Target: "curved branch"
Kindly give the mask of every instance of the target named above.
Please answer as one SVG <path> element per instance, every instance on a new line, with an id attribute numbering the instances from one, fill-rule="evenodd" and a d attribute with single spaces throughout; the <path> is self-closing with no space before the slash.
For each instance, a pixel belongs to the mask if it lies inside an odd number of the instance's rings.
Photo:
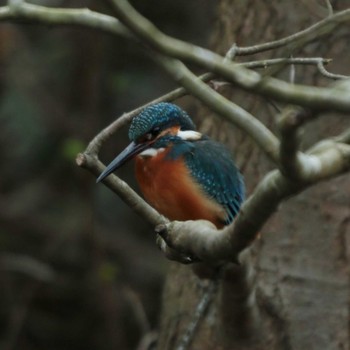
<path id="1" fill-rule="evenodd" d="M 281 202 L 318 182 L 341 174 L 350 170 L 350 146 L 329 141 L 317 154 L 313 155 L 318 163 L 318 171 L 314 173 L 310 172 L 307 181 L 291 181 L 285 177 L 277 170 L 268 173 L 258 185 L 253 194 L 244 203 L 234 222 L 230 225 L 219 231 L 210 222 L 202 220 L 181 222 L 176 221 L 163 225 L 158 232 L 171 249 L 175 249 L 189 255 L 193 255 L 206 262 L 215 263 L 226 261 L 236 261 L 240 252 L 248 247 L 264 224 L 275 211 Z"/>
<path id="2" fill-rule="evenodd" d="M 119 129 L 131 121 L 131 119 L 143 109 L 149 105 L 161 102 L 170 102 L 188 94 L 188 91 L 182 87 L 171 91 L 162 96 L 139 107 L 134 110 L 124 114 L 118 118 L 99 133 L 94 138 L 89 144 L 84 153 L 92 155 L 97 155 L 102 144 Z M 318 65 L 319 63 L 326 64 L 330 62 L 330 60 L 319 57 L 313 57 L 309 58 L 278 58 L 254 61 L 239 63 L 239 65 L 250 68 L 265 68 L 274 65 L 286 64 L 311 65 Z M 206 73 L 196 78 L 204 82 L 208 82 L 216 76 L 211 73 Z"/>
<path id="3" fill-rule="evenodd" d="M 125 5 L 133 10 L 132 15 L 137 14 L 137 19 L 141 18 L 146 25 L 145 28 L 151 27 L 151 36 L 147 35 L 144 39 L 171 55 L 191 61 L 201 65 L 233 82 L 242 88 L 279 100 L 298 104 L 317 109 L 333 109 L 337 111 L 349 111 L 349 103 L 346 94 L 341 92 L 334 95 L 329 93 L 329 89 L 313 88 L 302 86 L 295 87 L 272 78 L 262 78 L 259 74 L 227 62 L 220 56 L 208 50 L 188 44 L 164 35 L 122 0 L 114 3 L 116 7 Z M 23 19 L 51 25 L 76 25 L 88 27 L 129 38 L 136 39 L 118 20 L 113 17 L 95 12 L 88 9 L 73 9 L 51 8 L 30 4 L 21 1 L 15 6 L 5 6 L 0 8 L 0 20 L 8 20 Z M 321 35 L 328 33 L 337 25 L 349 20 L 350 16 L 350 10 L 345 10 L 334 15 L 297 34 L 297 38 L 304 38 L 308 43 L 319 30 Z M 264 51 L 264 46 L 258 45 L 250 48 L 240 48 L 235 46 L 233 51 L 237 55 Z M 295 35 L 280 40 L 278 45 L 287 44 L 295 40 Z M 327 74 L 331 78 L 340 78 L 342 75 L 333 75 Z M 277 44 L 268 43 L 273 48 Z M 307 94 L 304 99 L 303 94 Z"/>
<path id="4" fill-rule="evenodd" d="M 345 22 L 348 22 L 350 18 L 350 9 L 342 11 L 335 14 L 331 13 L 328 17 L 305 29 L 296 33 L 281 39 L 257 45 L 246 47 L 236 47 L 235 51 L 237 56 L 251 55 L 254 54 L 275 49 L 292 44 L 299 47 L 311 42 L 334 31 L 337 27 L 341 25 Z"/>
<path id="5" fill-rule="evenodd" d="M 320 61 L 317 65 L 318 69 L 322 75 L 328 78 L 333 79 L 349 79 L 350 77 L 350 76 L 348 76 L 340 74 L 336 74 L 328 72 L 324 66 L 324 63 Z"/>
<path id="6" fill-rule="evenodd" d="M 274 134 L 252 115 L 239 106 L 228 100 L 224 97 L 199 80 L 194 74 L 190 72 L 184 64 L 177 60 L 163 56 L 156 56 L 158 62 L 172 77 L 176 81 L 184 87 L 193 95 L 197 97 L 200 101 L 214 111 L 230 121 L 249 135 L 274 162 L 278 162 L 278 141 Z"/>
<path id="7" fill-rule="evenodd" d="M 284 102 L 291 103 L 317 110 L 332 110 L 340 112 L 350 112 L 350 100 L 347 93 L 342 91 L 334 91 L 330 88 L 312 87 L 301 85 L 290 84 L 274 78 L 268 77 L 264 77 L 257 73 L 240 66 L 234 63 L 229 62 L 219 55 L 209 50 L 175 39 L 164 34 L 160 31 L 150 22 L 136 11 L 126 0 L 110 0 L 116 10 L 121 21 L 142 41 L 146 43 L 156 50 L 165 55 L 194 63 L 219 75 L 243 89 L 274 99 Z M 350 20 L 350 8 L 317 24 L 320 35 L 330 31 L 330 28 L 334 28 L 333 23 L 337 24 Z M 310 36 L 314 39 L 315 32 L 311 31 L 314 35 Z"/>
<path id="8" fill-rule="evenodd" d="M 302 176 L 302 161 L 301 163 L 302 155 L 298 148 L 298 139 L 297 135 L 298 129 L 307 119 L 310 119 L 309 113 L 304 110 L 288 107 L 282 112 L 277 121 L 277 126 L 280 132 L 280 165 L 279 167 L 281 171 L 287 178 L 299 180 Z"/>
<path id="9" fill-rule="evenodd" d="M 281 201 L 316 182 L 349 170 L 350 166 L 350 145 L 332 141 L 324 142 L 313 149 L 312 153 L 303 155 L 302 164 L 312 163 L 304 172 L 300 181 L 290 181 L 277 170 L 267 175 L 257 188 L 253 196 L 248 199 L 233 224 L 219 232 L 207 222 L 174 222 L 170 223 L 137 195 L 126 183 L 115 176 L 108 177 L 105 181 L 122 199 L 142 217 L 154 225 L 165 224 L 166 230 L 161 231 L 171 246 L 187 251 L 205 260 L 231 260 L 255 238 L 257 232 Z M 237 64 L 228 63 L 220 56 L 209 51 L 168 37 L 161 33 L 154 27 L 149 27 L 155 36 L 155 40 L 146 35 L 145 40 L 162 52 L 197 64 L 225 77 L 242 88 L 284 101 L 292 102 L 318 109 L 333 109 L 339 111 L 349 111 L 348 90 L 337 86 L 332 89 L 295 86 L 270 78 L 263 78 L 258 74 L 244 68 Z M 11 2 L 10 6 L 0 7 L 0 20 L 24 19 L 52 25 L 66 24 L 81 25 L 130 38 L 137 39 L 117 19 L 85 9 L 57 9 L 28 4 L 19 0 Z M 190 91 L 207 101 L 214 109 L 219 110 L 215 105 L 223 103 L 222 113 L 228 117 L 242 118 L 240 122 L 249 120 L 247 131 L 253 137 L 262 130 L 262 135 L 259 144 L 263 144 L 264 138 L 269 145 L 265 149 L 272 159 L 276 159 L 278 142 L 273 135 L 256 123 L 247 112 L 232 104 L 225 103 L 207 86 L 201 82 L 179 61 L 157 56 L 163 67 Z M 103 165 L 96 157 L 100 144 L 122 124 L 128 122 L 132 117 L 132 113 L 124 116 L 102 132 L 89 146 L 86 153 L 78 155 L 77 163 L 96 174 L 101 172 Z M 285 41 L 282 45 L 300 42 L 299 39 L 305 43 L 313 40 L 319 35 L 324 35 L 350 18 L 350 9 L 334 15 Z M 235 54 L 249 53 L 242 48 L 235 48 Z M 348 133 L 340 138 L 349 142 Z M 125 4 L 124 0 L 119 0 L 118 3 Z M 182 43 L 185 50 L 180 50 Z M 258 52 L 264 49 L 261 45 Z M 142 32 L 138 33 L 142 37 Z"/>
<path id="10" fill-rule="evenodd" d="M 22 1 L 16 5 L 0 7 L 0 20 L 14 20 L 18 19 L 34 21 L 42 24 L 59 25 L 75 25 L 87 27 L 118 35 L 130 38 L 133 37 L 129 30 L 122 25 L 119 20 L 113 17 L 92 11 L 87 8 L 72 9 L 60 8 L 52 8 L 36 5 L 26 3 Z"/>

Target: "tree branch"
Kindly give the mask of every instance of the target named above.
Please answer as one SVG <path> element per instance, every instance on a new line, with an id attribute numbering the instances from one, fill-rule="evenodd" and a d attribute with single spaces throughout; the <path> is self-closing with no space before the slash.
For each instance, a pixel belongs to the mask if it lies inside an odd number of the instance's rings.
<path id="1" fill-rule="evenodd" d="M 182 87 L 171 91 L 156 99 L 147 103 L 143 106 L 139 107 L 134 110 L 124 114 L 113 122 L 99 133 L 94 138 L 89 144 L 84 153 L 92 155 L 97 155 L 102 144 L 118 130 L 131 121 L 133 117 L 137 115 L 142 110 L 148 106 L 154 104 L 161 102 L 170 102 L 188 94 L 188 91 Z M 279 58 L 262 60 L 239 63 L 239 65 L 250 68 L 266 68 L 273 65 L 287 64 L 310 65 L 317 65 L 320 63 L 327 64 L 332 60 L 319 57 L 312 57 L 310 58 Z M 204 82 L 208 82 L 216 76 L 211 73 L 206 73 L 196 78 Z"/>
<path id="2" fill-rule="evenodd" d="M 112 174 L 102 181 L 114 192 L 134 211 L 141 217 L 152 225 L 155 226 L 161 223 L 169 222 L 152 207 L 148 204 L 133 190 L 122 180 L 118 177 Z M 95 157 L 85 153 L 79 153 L 76 159 L 76 162 L 78 166 L 85 168 L 96 175 L 96 177 L 101 173 L 104 168 L 103 164 Z"/>
<path id="3" fill-rule="evenodd" d="M 55 25 L 74 25 L 93 28 L 102 31 L 129 38 L 132 36 L 129 30 L 128 30 L 121 24 L 119 20 L 113 17 L 92 11 L 87 8 L 72 9 L 58 8 L 51 8 L 37 5 L 29 4 L 23 1 L 13 1 L 9 3 L 9 6 L 0 6 L 0 20 L 5 21 L 11 20 L 11 21 L 19 19 L 33 21 L 44 24 Z"/>
<path id="4" fill-rule="evenodd" d="M 287 107 L 282 113 L 277 121 L 277 125 L 280 132 L 280 165 L 279 167 L 283 175 L 293 180 L 299 180 L 302 176 L 302 169 L 303 165 L 301 161 L 302 156 L 298 148 L 298 134 L 297 136 L 298 129 L 309 116 L 307 112 L 304 110 L 297 109 L 292 107 Z"/>
<path id="5" fill-rule="evenodd" d="M 205 84 L 198 80 L 196 76 L 187 69 L 185 65 L 178 60 L 173 59 L 163 56 L 157 56 L 157 61 L 172 77 L 176 81 L 188 91 L 199 99 L 204 104 L 212 110 L 231 122 L 241 129 L 245 131 L 274 162 L 277 162 L 278 158 L 278 140 L 269 129 L 268 129 L 253 116 L 239 106 L 228 100 Z"/>
<path id="6" fill-rule="evenodd" d="M 234 63 L 229 62 L 219 55 L 209 50 L 175 39 L 164 34 L 160 31 L 150 22 L 136 11 L 126 0 L 111 0 L 117 13 L 119 18 L 141 41 L 146 43 L 159 52 L 165 55 L 196 64 L 223 77 L 229 81 L 243 89 L 274 99 L 284 102 L 291 103 L 317 110 L 332 110 L 346 113 L 350 111 L 350 100 L 347 93 L 340 91 L 335 92 L 330 88 L 312 87 L 301 85 L 290 84 L 274 78 L 262 76 L 256 72 L 249 70 Z M 341 23 L 350 20 L 350 9 L 337 14 L 322 21 L 315 25 L 320 36 Z M 312 35 L 306 37 L 310 40 L 315 38 L 316 32 L 311 30 Z M 288 42 L 301 39 L 297 35 L 297 39 L 288 39 Z"/>
<path id="7" fill-rule="evenodd" d="M 300 154 L 297 150 L 295 135 L 297 127 L 284 130 L 285 134 L 281 146 L 282 168 L 288 169 L 284 148 L 294 153 L 292 167 L 296 166 L 298 181 L 292 181 L 277 170 L 268 174 L 255 190 L 254 194 L 244 204 L 234 223 L 220 231 L 206 221 L 169 222 L 136 194 L 126 183 L 115 176 L 108 177 L 104 182 L 142 217 L 153 225 L 164 224 L 159 231 L 171 248 L 163 245 L 168 252 L 173 247 L 184 256 L 193 255 L 208 261 L 235 260 L 240 251 L 248 246 L 264 223 L 275 210 L 280 202 L 317 182 L 342 173 L 350 169 L 350 159 L 349 132 L 345 133 L 337 138 L 319 143 L 307 154 Z M 244 67 L 254 68 L 278 64 L 305 64 L 295 59 L 279 59 L 235 64 L 208 50 L 175 39 L 165 35 L 139 14 L 124 0 L 112 1 L 122 20 L 127 25 L 128 29 L 113 17 L 94 12 L 87 9 L 58 9 L 29 4 L 18 0 L 11 0 L 8 6 L 0 7 L 0 20 L 28 20 L 51 25 L 78 25 L 95 29 L 136 40 L 139 38 L 163 54 L 197 64 L 222 77 L 243 89 L 284 102 L 299 104 L 317 110 L 332 110 L 342 112 L 350 112 L 349 89 L 338 84 L 331 88 L 318 88 L 289 84 L 274 78 L 265 77 Z M 228 119 L 247 132 L 264 150 L 274 162 L 279 160 L 279 142 L 269 130 L 246 111 L 220 96 L 189 71 L 181 61 L 157 54 L 154 59 L 177 81 L 211 108 Z M 283 46 L 299 47 L 329 33 L 343 23 L 350 20 L 350 10 L 345 10 L 331 16 L 300 32 L 286 38 L 256 46 L 241 48 L 234 46 L 227 56 L 246 55 L 273 49 Z M 122 125 L 128 122 L 140 109 L 124 115 L 101 132 L 89 145 L 85 153 L 78 155 L 77 164 L 96 174 L 100 173 L 103 167 L 97 156 L 101 144 Z M 321 73 L 330 78 L 344 78 L 344 76 L 330 73 L 324 70 L 325 59 L 315 59 L 311 64 L 316 64 Z M 160 98 L 156 102 L 174 99 L 185 93 L 185 89 L 178 89 Z M 200 78 L 207 81 L 213 78 L 214 74 L 207 74 Z"/>
<path id="8" fill-rule="evenodd" d="M 350 146 L 329 141 L 312 154 L 318 169 L 314 172 L 310 171 L 307 179 L 302 181 L 289 180 L 277 170 L 272 171 L 266 175 L 256 188 L 253 193 L 244 203 L 234 222 L 218 232 L 213 224 L 203 220 L 182 222 L 174 221 L 161 226 L 158 231 L 169 247 L 185 254 L 195 256 L 204 261 L 214 263 L 225 261 L 236 261 L 240 252 L 248 247 L 269 217 L 274 213 L 281 202 L 318 182 L 341 174 L 350 170 Z"/>
<path id="9" fill-rule="evenodd" d="M 257 45 L 246 47 L 236 47 L 236 55 L 241 56 L 250 55 L 267 51 L 276 49 L 285 46 L 291 45 L 299 47 L 303 46 L 316 40 L 334 31 L 341 25 L 345 22 L 348 22 L 350 18 L 350 9 L 348 9 L 334 14 L 330 12 L 328 17 L 305 29 L 284 38 L 269 42 Z"/>

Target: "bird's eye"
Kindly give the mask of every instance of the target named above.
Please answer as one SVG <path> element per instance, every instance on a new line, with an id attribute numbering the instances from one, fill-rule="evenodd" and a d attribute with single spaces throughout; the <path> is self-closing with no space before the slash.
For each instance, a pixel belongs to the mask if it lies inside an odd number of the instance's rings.
<path id="1" fill-rule="evenodd" d="M 153 139 L 153 137 L 152 133 L 148 133 L 144 135 L 144 139 L 145 141 L 149 141 Z"/>
<path id="2" fill-rule="evenodd" d="M 160 127 L 156 127 L 151 130 L 151 134 L 155 137 L 156 136 L 160 133 Z"/>
<path id="3" fill-rule="evenodd" d="M 144 139 L 147 141 L 149 141 L 153 139 L 158 136 L 161 130 L 159 127 L 156 127 L 151 130 L 151 131 L 144 135 Z"/>

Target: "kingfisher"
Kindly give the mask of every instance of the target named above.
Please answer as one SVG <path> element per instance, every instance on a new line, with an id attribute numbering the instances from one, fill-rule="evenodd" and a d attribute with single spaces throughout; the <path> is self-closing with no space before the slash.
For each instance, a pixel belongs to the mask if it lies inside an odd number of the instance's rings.
<path id="1" fill-rule="evenodd" d="M 101 181 L 128 161 L 135 158 L 135 171 L 138 184 L 145 198 L 152 206 L 169 219 L 182 221 L 203 219 L 211 222 L 219 229 L 232 222 L 239 210 L 244 197 L 245 190 L 243 178 L 236 166 L 229 151 L 221 144 L 212 140 L 198 131 L 188 114 L 175 104 L 163 102 L 145 107 L 131 122 L 128 135 L 131 142 L 106 168 L 98 178 L 97 182 Z"/>

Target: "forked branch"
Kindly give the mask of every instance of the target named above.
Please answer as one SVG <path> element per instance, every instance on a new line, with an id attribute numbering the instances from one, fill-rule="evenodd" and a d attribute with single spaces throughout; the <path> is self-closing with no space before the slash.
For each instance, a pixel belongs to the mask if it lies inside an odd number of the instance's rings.
<path id="1" fill-rule="evenodd" d="M 240 47 L 233 45 L 226 58 L 206 49 L 166 36 L 134 9 L 124 0 L 110 0 L 117 12 L 119 19 L 87 9 L 74 9 L 52 8 L 30 4 L 22 0 L 10 0 L 7 6 L 0 7 L 0 21 L 10 21 L 21 20 L 53 25 L 75 25 L 92 28 L 131 40 L 144 43 L 153 48 L 152 58 L 178 82 L 181 87 L 149 103 L 174 100 L 190 92 L 211 109 L 237 126 L 249 135 L 276 165 L 278 169 L 267 174 L 253 193 L 244 204 L 234 223 L 220 231 L 206 221 L 186 222 L 169 222 L 150 206 L 123 181 L 115 176 L 111 176 L 105 180 L 106 184 L 125 201 L 128 205 L 153 226 L 158 226 L 158 230 L 165 240 L 160 240 L 160 246 L 169 256 L 185 263 L 190 261 L 186 258 L 191 255 L 204 260 L 216 262 L 236 259 L 240 251 L 247 247 L 280 202 L 321 180 L 336 176 L 350 170 L 350 141 L 349 130 L 336 138 L 321 142 L 306 154 L 299 151 L 297 137 L 298 127 L 312 117 L 319 116 L 321 111 L 328 110 L 350 113 L 349 89 L 339 85 L 323 88 L 290 84 L 280 80 L 264 76 L 251 69 L 262 68 L 274 65 L 299 64 L 314 64 L 320 73 L 331 79 L 342 79 L 347 77 L 343 75 L 330 73 L 323 67 L 330 61 L 322 58 L 282 58 L 247 62 L 239 64 L 230 61 L 236 56 L 253 54 L 285 46 L 292 50 L 297 49 L 333 31 L 339 26 L 350 21 L 350 9 L 337 13 L 332 13 L 325 19 L 304 30 L 282 39 L 249 47 Z M 204 83 L 219 77 L 224 78 L 224 83 L 230 83 L 240 88 L 278 101 L 296 104 L 308 109 L 307 118 L 297 119 L 296 123 L 291 123 L 298 114 L 294 114 L 295 110 L 282 116 L 279 123 L 281 134 L 280 140 L 257 119 L 239 106 L 226 99 Z M 102 144 L 122 126 L 129 122 L 144 106 L 142 106 L 118 119 L 102 131 L 92 140 L 84 153 L 77 156 L 78 165 L 84 167 L 96 175 L 102 171 L 103 165 L 98 158 L 98 153 Z M 210 72 L 198 78 L 185 66 L 184 62 L 194 63 Z"/>

